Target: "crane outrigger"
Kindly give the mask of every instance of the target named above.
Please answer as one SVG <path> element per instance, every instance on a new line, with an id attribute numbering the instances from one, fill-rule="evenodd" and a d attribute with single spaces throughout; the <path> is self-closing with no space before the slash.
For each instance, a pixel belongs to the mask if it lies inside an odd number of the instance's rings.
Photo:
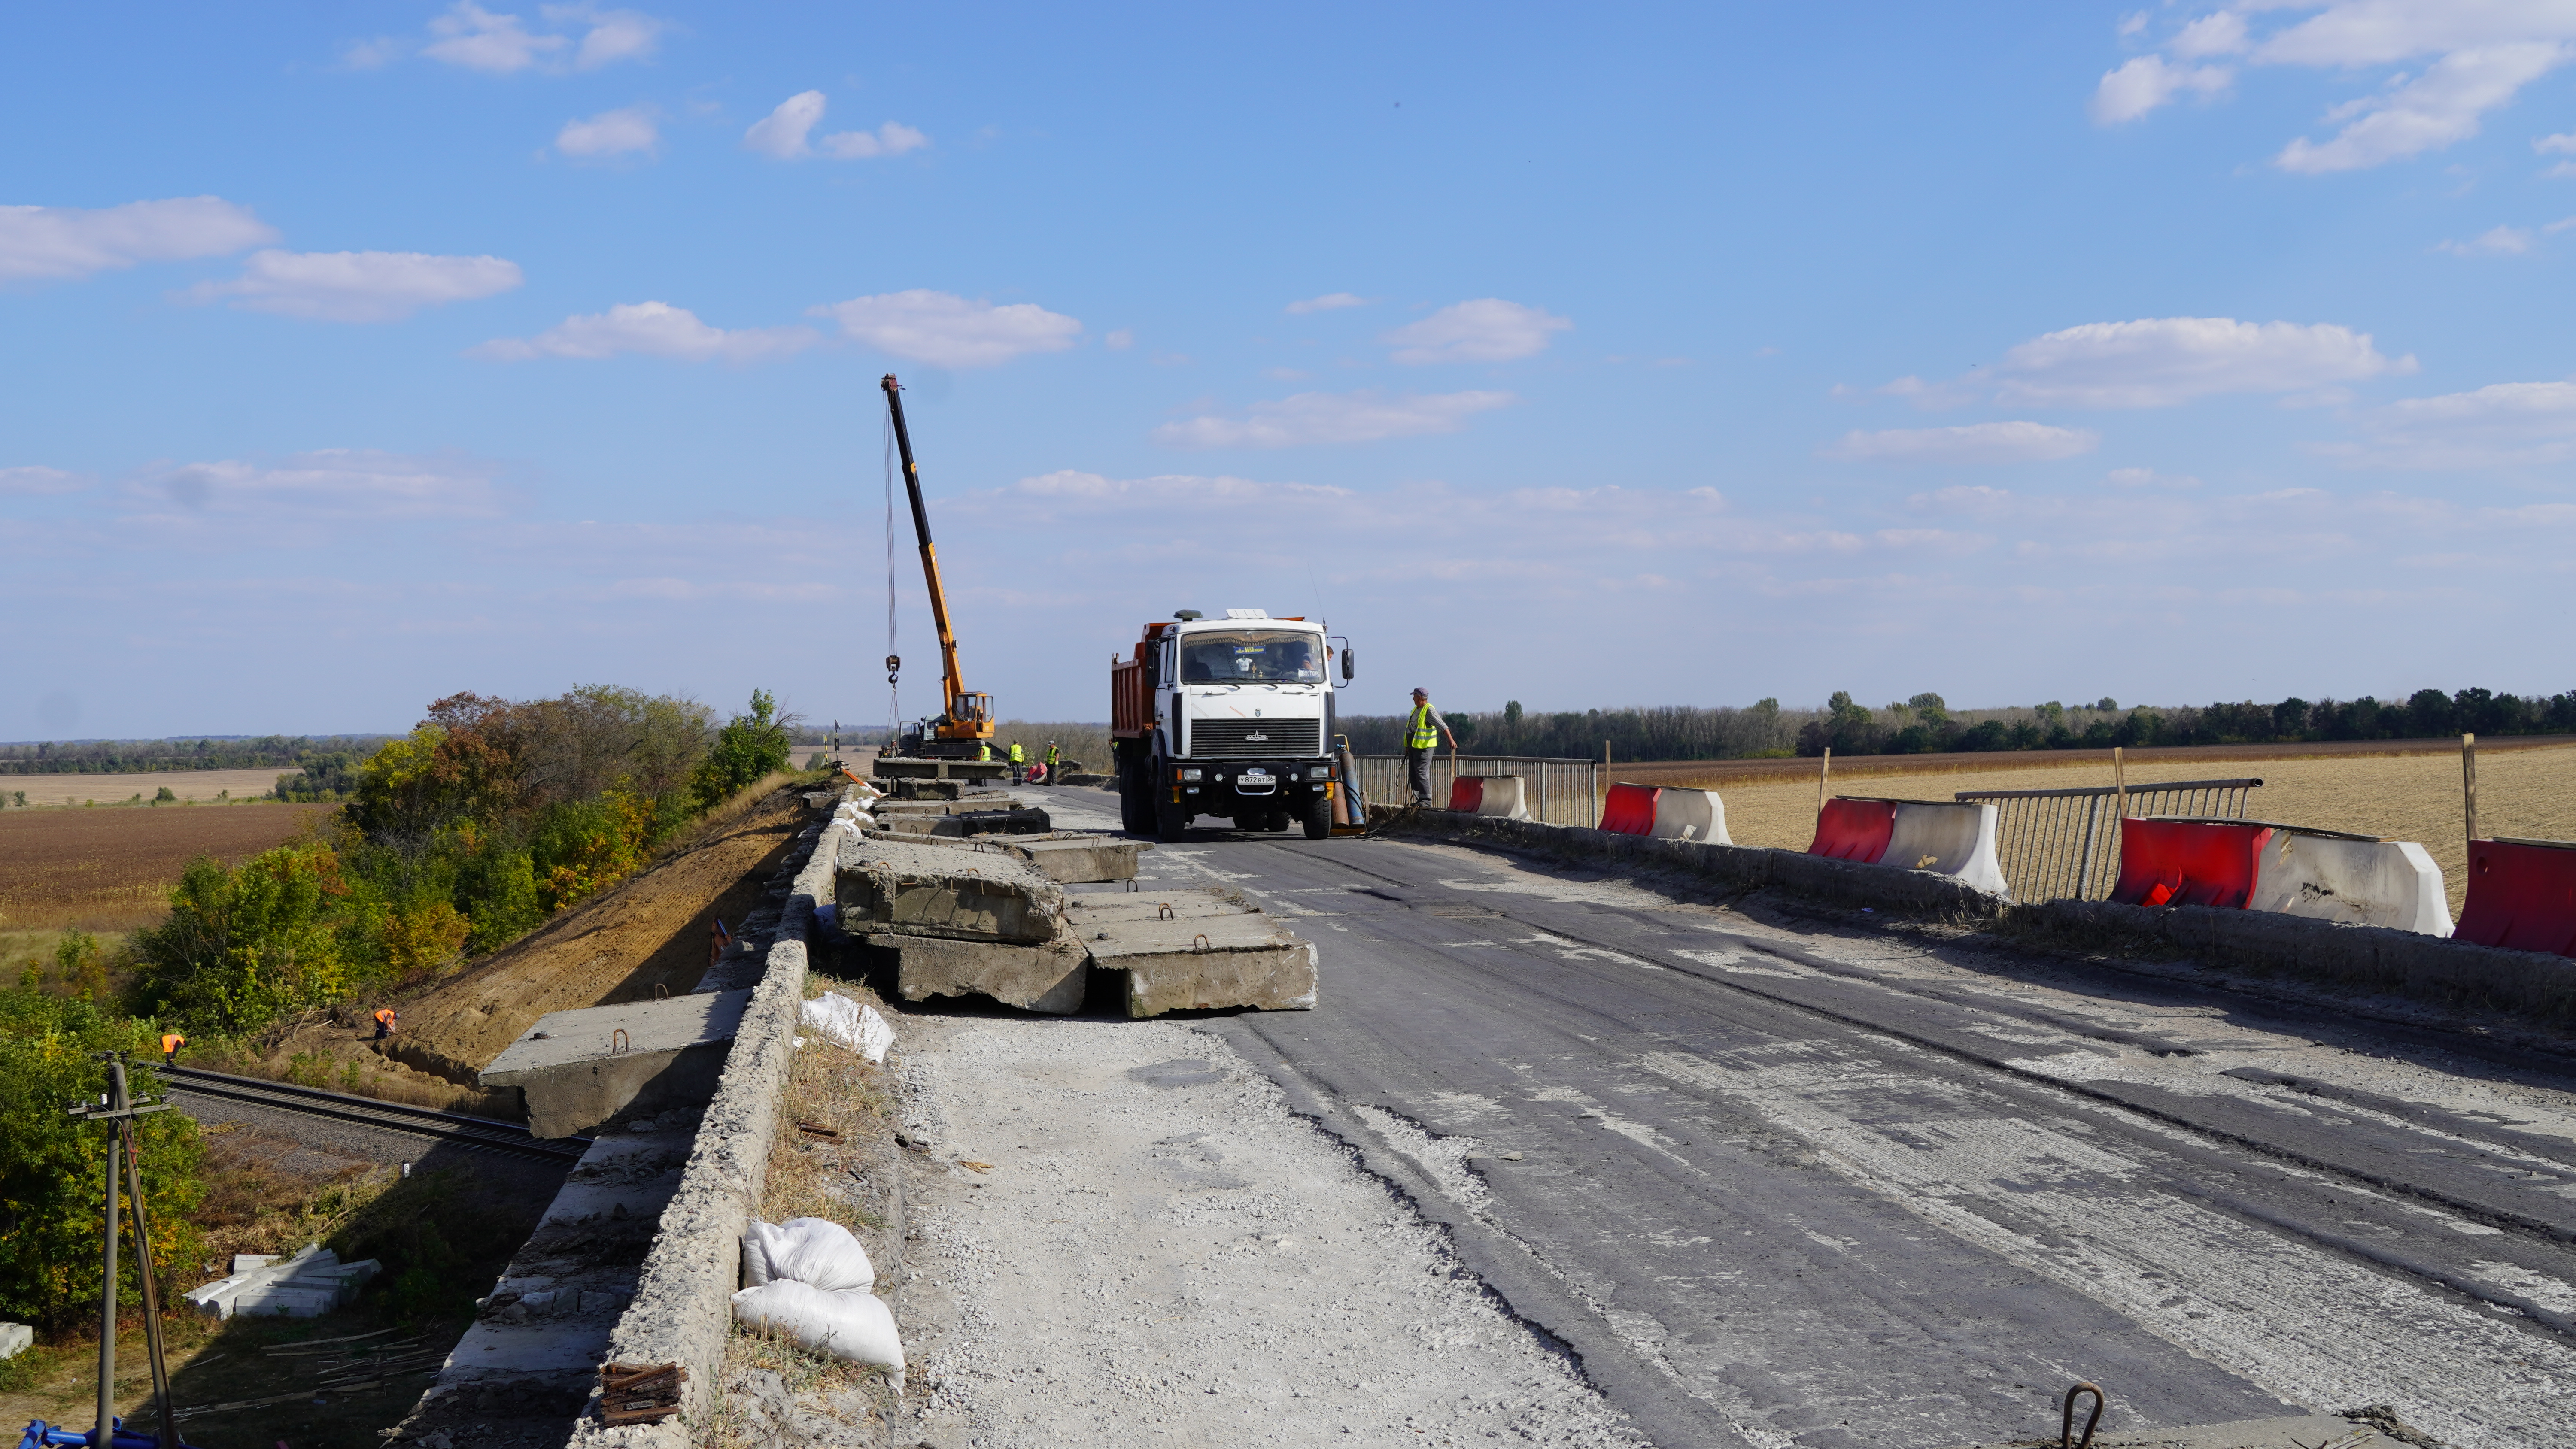
<path id="1" fill-rule="evenodd" d="M 993 703 L 990 694 L 971 692 L 964 687 L 956 642 L 947 611 L 939 569 L 896 376 L 888 373 L 881 380 L 899 453 L 942 658 L 943 713 L 925 724 L 922 732 L 906 735 L 901 742 L 902 753 L 930 757 L 965 758 L 979 755 L 994 733 Z M 889 671 L 898 667 L 897 660 L 889 656 Z"/>

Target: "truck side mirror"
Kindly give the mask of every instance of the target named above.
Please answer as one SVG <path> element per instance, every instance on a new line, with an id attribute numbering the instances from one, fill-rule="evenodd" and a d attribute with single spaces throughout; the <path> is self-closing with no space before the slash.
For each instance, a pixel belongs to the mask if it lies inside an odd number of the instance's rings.
<path id="1" fill-rule="evenodd" d="M 1347 683 L 1355 676 L 1355 656 L 1352 648 L 1347 646 L 1341 652 L 1340 670 L 1343 681 Z"/>

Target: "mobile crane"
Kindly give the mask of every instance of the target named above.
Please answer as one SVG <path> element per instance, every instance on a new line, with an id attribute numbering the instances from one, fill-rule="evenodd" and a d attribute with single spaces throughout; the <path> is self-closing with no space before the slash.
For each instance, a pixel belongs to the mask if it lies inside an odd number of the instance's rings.
<path id="1" fill-rule="evenodd" d="M 901 739 L 900 753 L 923 757 L 968 758 L 978 754 L 995 733 L 992 696 L 965 690 L 956 643 L 947 612 L 939 570 L 896 376 L 888 373 L 879 383 L 886 396 L 915 528 L 942 659 L 943 713 Z M 887 662 L 890 676 L 901 667 L 899 658 L 889 655 Z"/>

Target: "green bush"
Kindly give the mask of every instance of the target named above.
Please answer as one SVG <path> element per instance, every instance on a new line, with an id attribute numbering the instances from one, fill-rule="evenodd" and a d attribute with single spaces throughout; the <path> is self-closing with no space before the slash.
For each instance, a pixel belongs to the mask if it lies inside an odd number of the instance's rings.
<path id="1" fill-rule="evenodd" d="M 204 856 L 189 864 L 172 895 L 170 917 L 132 937 L 142 968 L 140 991 L 146 1006 L 207 1029 L 235 1034 L 256 1029 L 289 1012 L 338 1000 L 368 972 L 353 970 L 332 911 L 348 893 L 336 854 L 327 847 L 288 845 L 261 854 L 233 869 Z"/>
<path id="2" fill-rule="evenodd" d="M 0 992 L 0 1317 L 47 1326 L 66 1326 L 96 1308 L 107 1129 L 69 1118 L 64 1104 L 103 1095 L 107 1072 L 94 1053 L 124 1049 L 139 1057 L 129 1076 L 137 1096 L 157 1094 L 157 1023 L 113 1017 L 94 1003 L 21 990 Z M 136 1120 L 147 1206 L 165 1301 L 187 1284 L 203 1254 L 202 1238 L 188 1220 L 203 1196 L 197 1175 L 203 1154 L 194 1123 L 182 1113 L 162 1111 Z M 130 1271 L 121 1280 L 120 1301 L 139 1306 L 139 1283 Z"/>
<path id="3" fill-rule="evenodd" d="M 786 769 L 791 757 L 790 719 L 776 715 L 775 699 L 765 691 L 755 689 L 750 698 L 750 713 L 733 716 L 718 734 L 704 761 L 698 767 L 694 783 L 699 810 L 709 809 L 737 791 L 773 773 Z"/>

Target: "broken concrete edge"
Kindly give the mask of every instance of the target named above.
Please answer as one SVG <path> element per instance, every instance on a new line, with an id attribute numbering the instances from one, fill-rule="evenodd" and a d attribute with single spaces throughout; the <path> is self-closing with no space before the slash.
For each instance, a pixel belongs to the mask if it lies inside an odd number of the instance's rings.
<path id="1" fill-rule="evenodd" d="M 612 1331 L 604 1362 L 677 1363 L 688 1370 L 679 1412 L 657 1424 L 610 1426 L 598 1420 L 596 1390 L 574 1428 L 569 1444 L 682 1449 L 702 1437 L 695 1429 L 710 1421 L 716 1406 L 740 1265 L 740 1238 L 761 1196 L 801 1013 L 815 905 L 832 898 L 837 841 L 816 830 L 799 861 L 756 985 L 675 1192 L 640 1271 L 635 1299 Z"/>
<path id="2" fill-rule="evenodd" d="M 2401 997 L 2447 1008 L 2498 1013 L 2537 1023 L 2576 1024 L 2576 960 L 2385 928 L 2274 913 L 2192 906 L 2146 907 L 2070 899 L 2019 905 L 1941 875 L 1772 849 L 1653 839 L 1593 829 L 1372 806 L 1372 822 L 1390 831 L 1471 845 L 1491 845 L 1584 865 L 1617 862 L 1701 876 L 1746 893 L 1765 889 L 1828 905 L 1922 916 L 2029 944 L 2087 955 L 2178 955 L 2256 975 L 2285 976 Z"/>

